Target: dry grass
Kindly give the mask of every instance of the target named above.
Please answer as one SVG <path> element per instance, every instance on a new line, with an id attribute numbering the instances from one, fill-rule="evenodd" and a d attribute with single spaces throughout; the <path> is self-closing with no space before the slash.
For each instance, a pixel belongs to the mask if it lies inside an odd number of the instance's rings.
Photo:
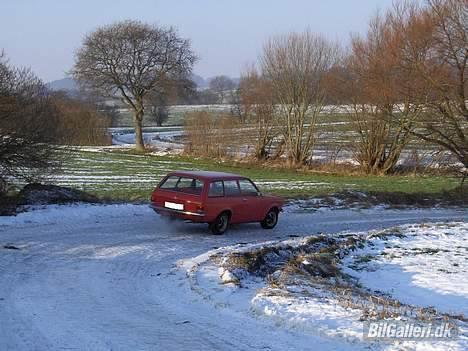
<path id="1" fill-rule="evenodd" d="M 222 115 L 216 116 L 207 112 L 202 111 L 200 112 L 191 112 L 186 115 L 184 129 L 186 133 L 187 142 L 185 152 L 188 154 L 221 159 L 238 153 L 240 146 L 242 145 L 241 138 L 236 132 L 240 126 L 239 120 L 229 115 Z"/>

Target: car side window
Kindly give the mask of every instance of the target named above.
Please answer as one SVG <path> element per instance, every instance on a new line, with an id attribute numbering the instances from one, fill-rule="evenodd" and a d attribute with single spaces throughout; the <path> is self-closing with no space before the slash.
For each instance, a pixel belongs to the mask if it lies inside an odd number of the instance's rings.
<path id="1" fill-rule="evenodd" d="M 209 186 L 208 197 L 220 197 L 224 196 L 224 191 L 223 182 L 221 181 L 213 181 L 215 182 L 211 182 Z"/>
<path id="2" fill-rule="evenodd" d="M 239 182 L 240 190 L 242 195 L 251 196 L 256 196 L 258 195 L 258 191 L 257 189 L 251 181 L 247 179 L 240 179 Z"/>
<path id="3" fill-rule="evenodd" d="M 225 196 L 239 196 L 240 194 L 240 192 L 237 180 L 225 180 L 224 182 L 224 186 Z"/>

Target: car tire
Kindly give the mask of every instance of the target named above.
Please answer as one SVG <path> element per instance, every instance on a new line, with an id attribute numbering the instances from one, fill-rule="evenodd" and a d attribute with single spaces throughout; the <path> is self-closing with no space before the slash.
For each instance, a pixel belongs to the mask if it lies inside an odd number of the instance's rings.
<path id="1" fill-rule="evenodd" d="M 227 229 L 229 222 L 230 217 L 228 212 L 223 212 L 211 223 L 210 223 L 209 227 L 211 231 L 214 235 L 220 235 L 224 233 Z"/>
<path id="2" fill-rule="evenodd" d="M 278 221 L 278 210 L 274 208 L 273 208 L 269 210 L 265 217 L 260 223 L 263 229 L 273 229 L 276 225 Z"/>

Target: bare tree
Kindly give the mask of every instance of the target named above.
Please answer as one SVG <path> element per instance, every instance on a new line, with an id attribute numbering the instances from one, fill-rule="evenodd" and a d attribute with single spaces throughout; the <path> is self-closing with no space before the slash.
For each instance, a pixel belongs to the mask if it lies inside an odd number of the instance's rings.
<path id="1" fill-rule="evenodd" d="M 253 133 L 251 139 L 255 140 L 254 154 L 257 160 L 263 160 L 270 157 L 270 151 L 273 142 L 278 133 L 278 127 L 276 115 L 276 105 L 274 99 L 274 93 L 272 87 L 271 82 L 260 75 L 254 67 L 250 67 L 241 77 L 239 87 L 239 113 L 247 124 L 245 127 L 248 130 L 253 129 Z"/>
<path id="2" fill-rule="evenodd" d="M 243 110 L 241 98 L 241 90 L 240 85 L 242 80 L 242 76 L 239 83 L 239 86 L 232 91 L 230 99 L 230 114 L 235 117 L 239 118 L 240 122 L 243 123 L 245 122 L 246 116 Z"/>
<path id="3" fill-rule="evenodd" d="M 109 104 L 104 109 L 93 100 L 88 100 L 83 97 L 72 97 L 62 92 L 54 92 L 51 97 L 51 101 L 59 114 L 58 127 L 61 132 L 61 139 L 59 143 L 69 145 L 109 145 L 111 141 L 110 135 L 106 129 L 111 126 L 111 117 L 108 112 L 111 111 Z"/>
<path id="4" fill-rule="evenodd" d="M 107 117 L 110 121 L 110 126 L 118 125 L 117 124 L 117 122 L 120 116 L 120 110 L 119 106 L 112 101 L 111 103 L 104 101 L 98 101 L 95 106 L 96 106 L 97 111 L 101 114 Z"/>
<path id="5" fill-rule="evenodd" d="M 227 97 L 231 96 L 232 92 L 236 87 L 235 83 L 228 77 L 223 75 L 219 75 L 209 80 L 209 89 L 215 93 L 218 97 L 218 103 L 222 104 L 226 102 Z"/>
<path id="6" fill-rule="evenodd" d="M 405 30 L 420 10 L 415 3 L 396 3 L 393 9 L 389 10 L 384 16 L 376 15 L 370 21 L 367 35 L 363 38 L 358 36 L 352 38 L 352 52 L 348 61 L 346 81 L 342 85 L 349 97 L 348 103 L 351 108 L 352 124 L 359 138 L 353 145 L 355 159 L 361 166 L 366 173 L 377 174 L 383 174 L 392 171 L 397 163 L 403 150 L 410 141 L 411 133 L 414 129 L 414 122 L 422 113 L 426 99 L 423 89 L 423 82 L 419 78 L 415 69 L 404 66 L 404 43 L 405 37 L 416 34 Z M 422 30 L 422 28 L 413 28 L 416 33 Z"/>
<path id="7" fill-rule="evenodd" d="M 145 98 L 145 102 L 149 109 L 149 114 L 152 119 L 159 127 L 169 119 L 169 106 L 178 103 L 186 103 L 188 100 L 193 99 L 196 94 L 195 83 L 189 79 L 184 77 L 177 79 L 168 79 L 162 82 L 154 89 L 148 92 Z"/>
<path id="8" fill-rule="evenodd" d="M 216 104 L 219 100 L 217 94 L 216 94 L 210 89 L 203 89 L 205 90 L 198 91 L 197 94 L 198 102 L 203 105 L 211 105 Z"/>
<path id="9" fill-rule="evenodd" d="M 161 126 L 168 120 L 169 116 L 169 110 L 167 104 L 166 106 L 164 101 L 158 105 L 151 108 L 151 113 L 150 111 L 151 116 L 158 126 Z"/>
<path id="10" fill-rule="evenodd" d="M 99 28 L 87 36 L 77 54 L 73 74 L 78 81 L 88 86 L 108 94 L 119 94 L 124 102 L 133 112 L 135 131 L 136 149 L 141 151 L 145 149 L 142 134 L 142 123 L 144 115 L 146 94 L 165 81 L 189 74 L 196 59 L 188 40 L 180 38 L 173 28 L 164 28 L 135 21 L 128 20 Z"/>
<path id="11" fill-rule="evenodd" d="M 53 144 L 59 141 L 61 137 L 59 127 L 59 116 L 43 83 L 28 69 L 21 69 L 11 66 L 2 54 L 0 58 L 0 181 L 4 182 L 21 179 L 29 181 L 36 180 L 58 166 L 60 158 L 57 149 Z"/>
<path id="12" fill-rule="evenodd" d="M 468 2 L 461 0 L 427 0 L 427 6 L 411 24 L 414 29 L 415 23 L 424 21 L 427 25 L 417 38 L 409 38 L 405 41 L 406 65 L 418 71 L 419 75 L 424 82 L 425 93 L 427 97 L 426 112 L 417 121 L 417 126 L 411 133 L 426 141 L 440 146 L 455 156 L 464 166 L 468 169 L 468 106 L 468 95 L 467 91 L 468 81 L 467 67 L 468 57 Z"/>
<path id="13" fill-rule="evenodd" d="M 239 133 L 239 121 L 228 114 L 219 114 L 215 115 L 206 111 L 188 112 L 184 119 L 184 130 L 188 141 L 186 151 L 192 154 L 201 155 L 207 157 L 221 158 L 235 154 L 243 143 L 242 137 Z"/>
<path id="14" fill-rule="evenodd" d="M 183 105 L 192 104 L 197 100 L 197 96 L 196 83 L 191 79 L 187 77 L 182 78 L 172 82 L 173 89 L 171 89 L 171 93 L 168 97 L 168 105 L 179 104 Z"/>
<path id="15" fill-rule="evenodd" d="M 315 139 L 317 117 L 322 109 L 325 97 L 324 78 L 330 68 L 336 63 L 339 53 L 338 46 L 326 40 L 323 36 L 307 31 L 303 33 L 294 33 L 284 36 L 280 36 L 270 39 L 264 47 L 261 65 L 263 76 L 270 81 L 275 95 L 275 99 L 279 105 L 279 113 L 282 124 L 282 133 L 284 138 L 289 160 L 292 164 L 299 165 L 304 164 L 311 156 L 311 152 Z"/>
<path id="16" fill-rule="evenodd" d="M 147 102 L 149 109 L 149 115 L 154 122 L 155 122 L 157 126 L 160 126 L 168 120 L 169 116 L 168 101 L 168 97 L 164 94 L 159 93 L 155 92 L 151 92 L 147 98 Z"/>

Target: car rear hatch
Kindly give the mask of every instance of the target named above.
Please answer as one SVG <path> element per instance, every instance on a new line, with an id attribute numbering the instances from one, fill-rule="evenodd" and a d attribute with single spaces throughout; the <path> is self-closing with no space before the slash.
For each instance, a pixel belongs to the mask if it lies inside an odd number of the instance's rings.
<path id="1" fill-rule="evenodd" d="M 151 201 L 154 206 L 167 209 L 173 212 L 185 212 L 201 214 L 203 210 L 202 205 L 201 197 L 203 189 L 203 182 L 197 179 L 188 177 L 171 176 L 166 178 L 152 194 Z"/>

